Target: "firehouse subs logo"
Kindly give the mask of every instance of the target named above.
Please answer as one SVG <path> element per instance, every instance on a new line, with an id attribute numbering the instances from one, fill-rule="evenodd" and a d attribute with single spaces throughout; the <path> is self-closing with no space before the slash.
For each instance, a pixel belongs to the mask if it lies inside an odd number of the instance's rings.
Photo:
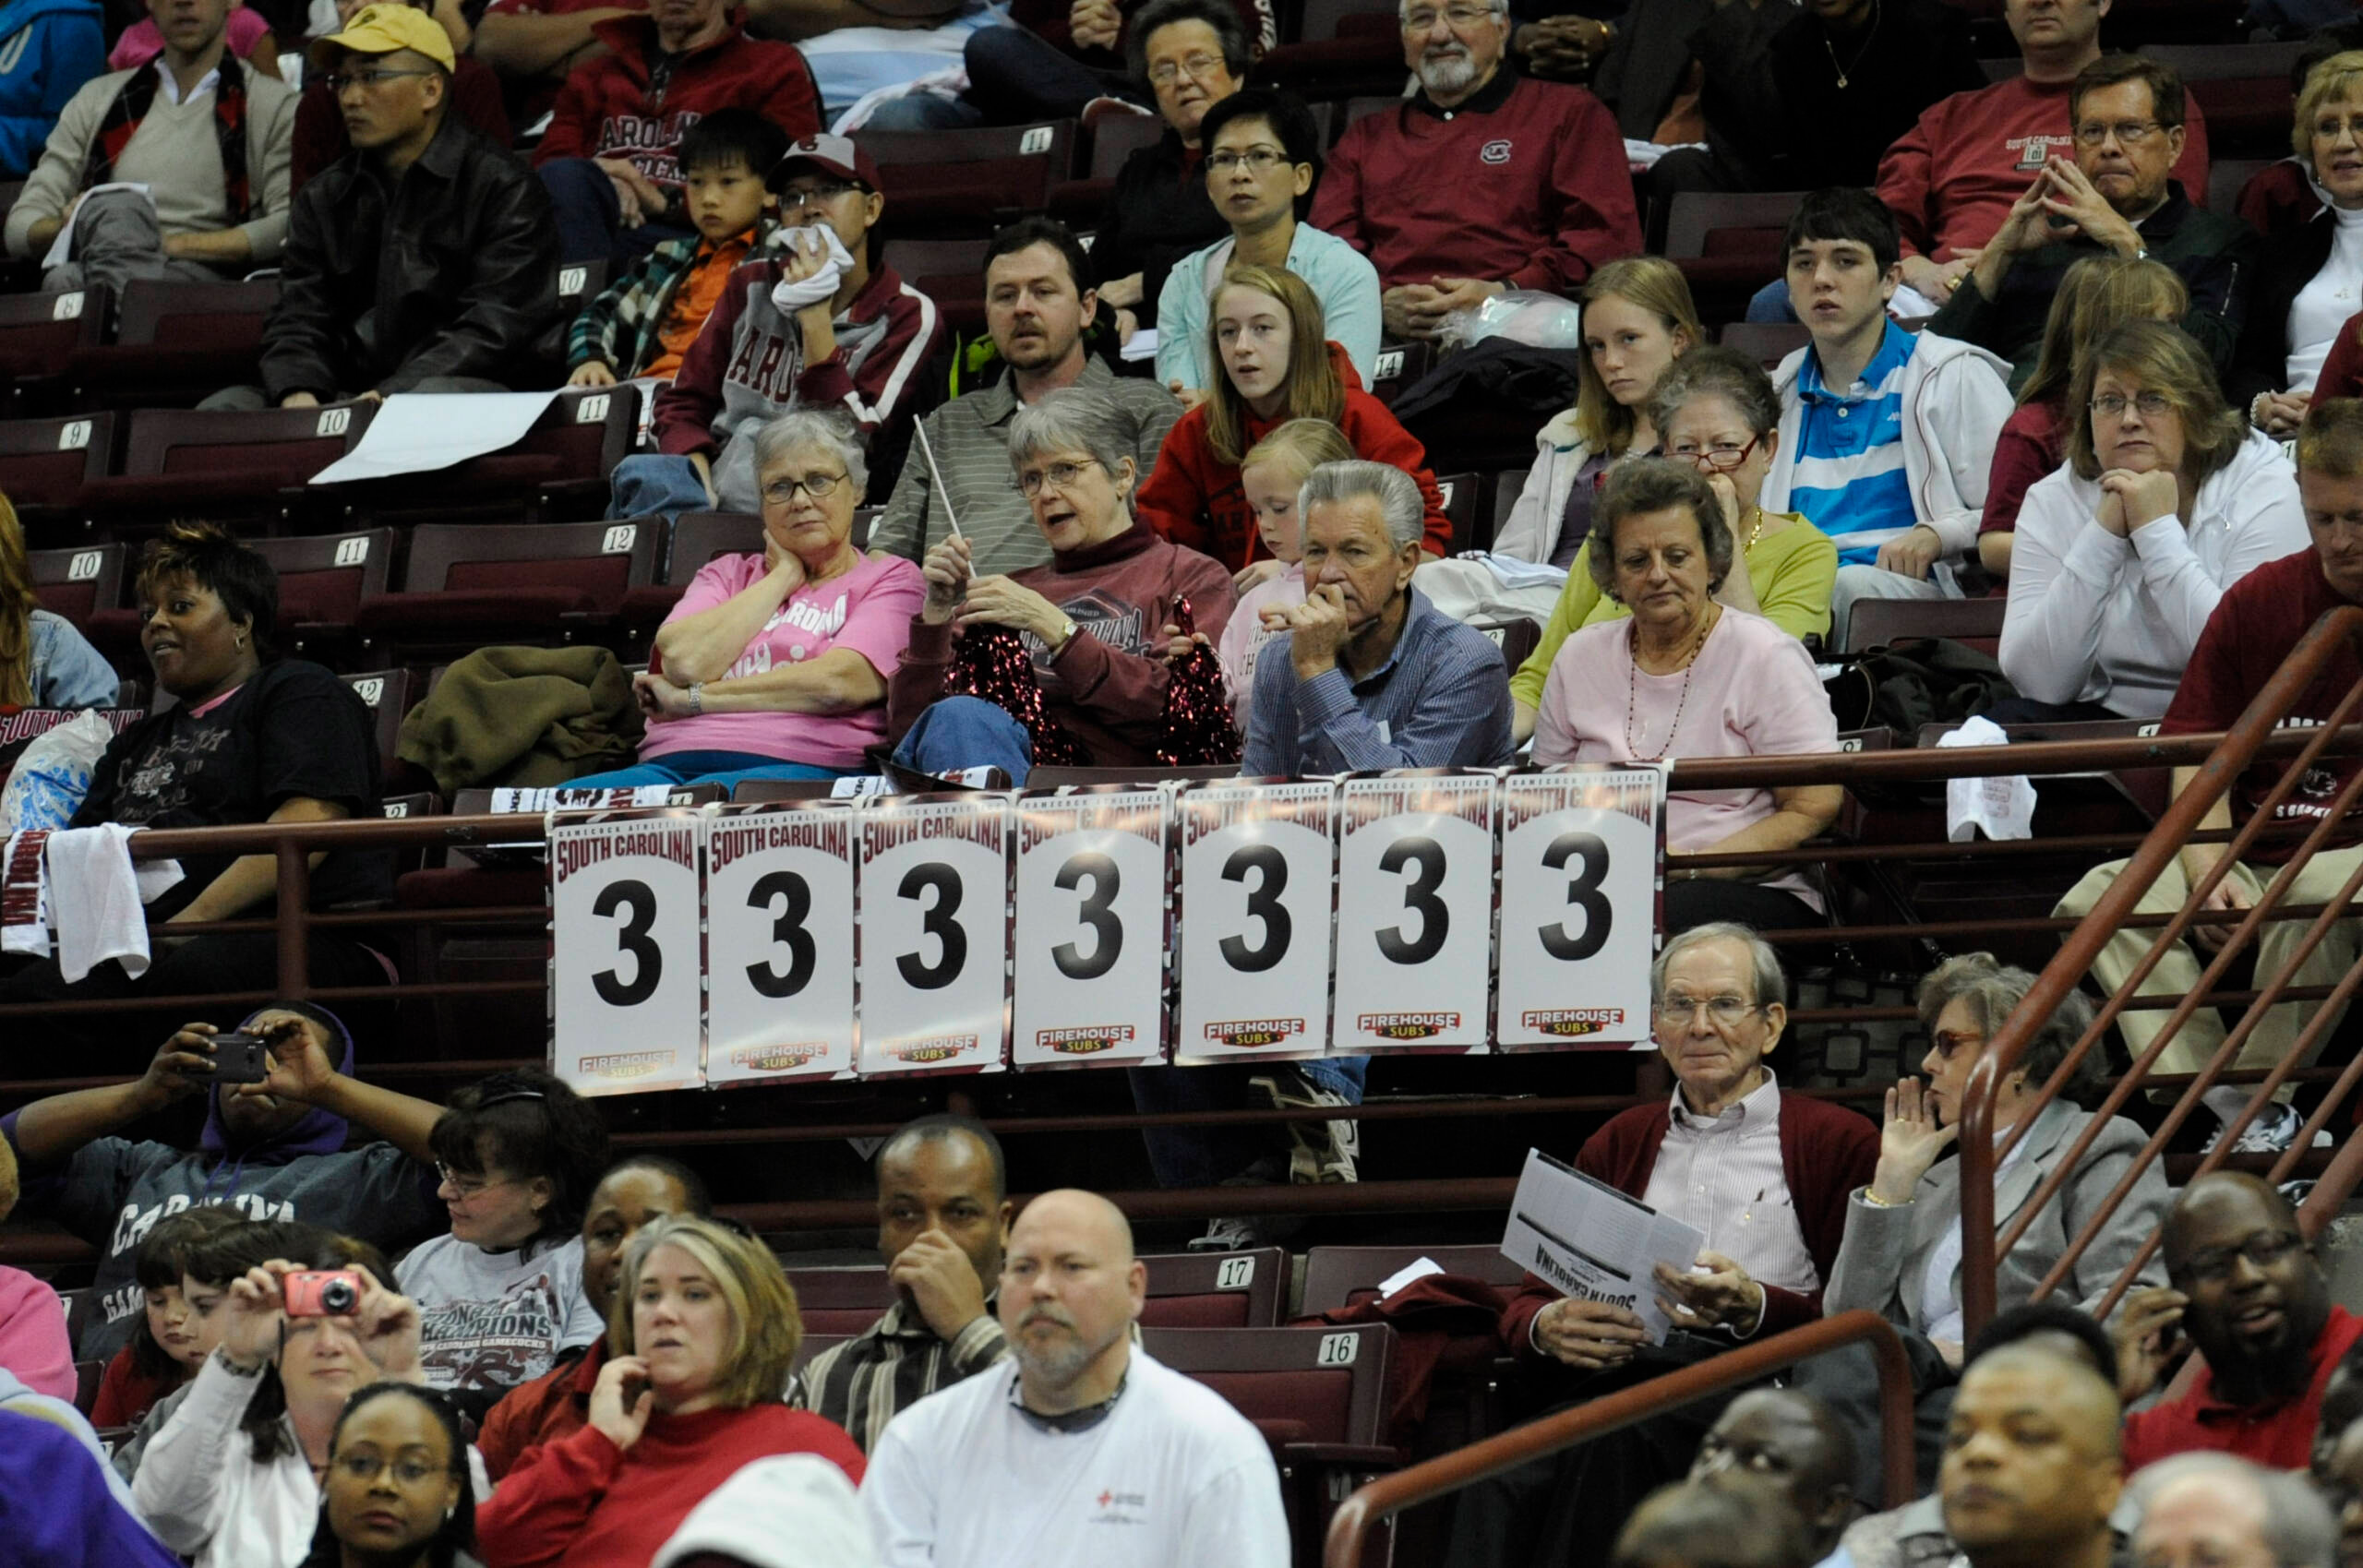
<path id="1" fill-rule="evenodd" d="M 1204 1026 L 1206 1039 L 1232 1048 L 1247 1048 L 1279 1044 L 1290 1036 L 1307 1034 L 1306 1022 L 1301 1017 L 1210 1022 Z"/>
<path id="2" fill-rule="evenodd" d="M 732 1067 L 753 1071 L 786 1071 L 799 1069 L 824 1054 L 828 1048 L 826 1043 L 800 1043 L 792 1045 L 736 1047 L 729 1051 L 728 1058 Z"/>
<path id="3" fill-rule="evenodd" d="M 1505 164 L 1510 161 L 1513 144 L 1510 139 L 1503 138 L 1485 143 L 1479 150 L 1480 161 L 1492 166 Z"/>
<path id="4" fill-rule="evenodd" d="M 884 1054 L 897 1060 L 918 1065 L 949 1059 L 976 1049 L 978 1044 L 978 1036 L 973 1034 L 919 1037 L 885 1047 Z"/>
<path id="5" fill-rule="evenodd" d="M 614 1081 L 627 1081 L 650 1075 L 671 1067 L 675 1052 L 664 1050 L 587 1056 L 582 1059 L 580 1071 L 585 1075 Z"/>
<path id="6" fill-rule="evenodd" d="M 1527 1011 L 1520 1017 L 1524 1027 L 1560 1037 L 1578 1037 L 1600 1033 L 1625 1021 L 1625 1010 L 1620 1008 L 1561 1009 Z"/>
<path id="7" fill-rule="evenodd" d="M 1357 1021 L 1360 1031 L 1384 1038 L 1405 1040 L 1426 1039 L 1460 1026 L 1461 1014 L 1456 1011 L 1361 1014 Z"/>
<path id="8" fill-rule="evenodd" d="M 1071 1055 L 1095 1054 L 1132 1043 L 1137 1035 L 1134 1027 L 1128 1024 L 1103 1024 L 1037 1031 L 1037 1047 Z"/>

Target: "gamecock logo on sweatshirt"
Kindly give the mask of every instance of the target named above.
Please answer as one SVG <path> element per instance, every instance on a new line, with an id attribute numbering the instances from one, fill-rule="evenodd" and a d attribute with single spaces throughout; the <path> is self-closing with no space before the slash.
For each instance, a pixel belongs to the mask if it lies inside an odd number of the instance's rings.
<path id="1" fill-rule="evenodd" d="M 1511 156 L 1513 144 L 1511 140 L 1504 138 L 1486 142 L 1479 150 L 1480 161 L 1491 165 L 1507 164 Z"/>

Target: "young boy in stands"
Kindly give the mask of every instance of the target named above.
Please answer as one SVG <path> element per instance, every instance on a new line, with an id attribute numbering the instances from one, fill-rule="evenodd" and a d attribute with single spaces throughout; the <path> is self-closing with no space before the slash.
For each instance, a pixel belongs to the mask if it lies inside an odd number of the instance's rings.
<path id="1" fill-rule="evenodd" d="M 567 347 L 570 386 L 601 387 L 634 377 L 670 381 L 738 266 L 760 257 L 766 241 L 778 231 L 777 201 L 766 181 L 790 145 L 786 132 L 752 109 L 725 108 L 708 115 L 683 134 L 679 151 L 689 213 L 697 233 L 661 243 L 582 310 L 571 326 Z"/>
<path id="2" fill-rule="evenodd" d="M 1801 200 L 1783 242 L 1791 299 L 1812 341 L 1782 362 L 1773 377 L 1782 406 L 1777 444 L 1759 499 L 1765 511 L 1797 511 L 1838 543 L 1841 563 L 1832 606 L 1835 646 L 1841 646 L 1853 597 L 1961 597 L 1949 563 L 1974 548 L 1993 450 L 2011 407 L 2005 361 L 1959 340 L 1903 330 L 1885 314 L 1900 280 L 1900 237 L 1895 218 L 1877 197 L 1858 187 L 1830 187 Z"/>

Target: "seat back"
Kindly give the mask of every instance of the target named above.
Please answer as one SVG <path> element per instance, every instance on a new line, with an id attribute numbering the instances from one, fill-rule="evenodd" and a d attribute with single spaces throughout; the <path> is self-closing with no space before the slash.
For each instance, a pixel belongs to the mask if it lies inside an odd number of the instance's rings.
<path id="1" fill-rule="evenodd" d="M 2003 625 L 2006 600 L 1997 597 L 1952 600 L 1861 599 L 1853 604 L 1846 636 L 1846 652 L 1856 652 L 1914 637 L 1943 638 L 1960 641 L 1991 654 L 1997 650 Z"/>
<path id="2" fill-rule="evenodd" d="M 674 523 L 665 572 L 660 581 L 667 586 L 686 586 L 706 564 L 722 556 L 760 551 L 764 544 L 762 519 L 754 514 L 729 512 L 683 513 Z"/>
<path id="3" fill-rule="evenodd" d="M 1384 343 L 1373 365 L 1373 384 L 1369 389 L 1384 402 L 1390 402 L 1401 389 L 1417 383 L 1434 365 L 1434 352 L 1431 345 L 1422 341 Z"/>
<path id="4" fill-rule="evenodd" d="M 1399 25 L 1396 22 L 1397 7 L 1385 0 L 1304 0 L 1297 40 L 1307 42 L 1330 40 L 1343 36 L 1340 24 L 1349 17 L 1365 18 L 1376 16 L 1392 31 Z"/>
<path id="5" fill-rule="evenodd" d="M 248 542 L 277 570 L 280 594 L 280 622 L 283 628 L 307 623 L 333 626 L 352 626 L 363 598 L 386 592 L 398 545 L 396 531 L 380 528 L 338 535 L 254 539 Z"/>
<path id="6" fill-rule="evenodd" d="M 1541 624 L 1529 617 L 1517 617 L 1507 621 L 1470 624 L 1493 640 L 1501 649 L 1506 668 L 1514 675 L 1531 657 L 1540 643 L 1542 632 Z"/>
<path id="7" fill-rule="evenodd" d="M 1495 474 L 1492 502 L 1492 525 L 1494 537 L 1498 538 L 1501 529 L 1508 521 L 1524 492 L 1529 471 L 1525 469 L 1505 469 Z"/>
<path id="8" fill-rule="evenodd" d="M 1163 120 L 1152 115 L 1112 114 L 1102 116 L 1092 127 L 1088 177 L 1097 180 L 1113 180 L 1133 152 L 1156 145 L 1165 130 Z"/>
<path id="9" fill-rule="evenodd" d="M 116 608 L 121 603 L 126 548 L 119 543 L 27 552 L 33 585 L 42 607 L 84 627 L 95 612 Z"/>
<path id="10" fill-rule="evenodd" d="M 136 279 L 125 285 L 114 340 L 118 347 L 160 347 L 177 352 L 204 351 L 254 354 L 261 347 L 264 320 L 280 299 L 281 282 L 275 278 L 246 281 L 186 282 Z"/>
<path id="11" fill-rule="evenodd" d="M 1385 1442 L 1385 1383 L 1396 1343 L 1393 1330 L 1384 1324 L 1346 1328 L 1183 1329 L 1143 1328 L 1143 1346 L 1160 1362 L 1215 1390 L 1270 1437 L 1291 1442 L 1375 1447 Z"/>
<path id="12" fill-rule="evenodd" d="M 413 530 L 403 581 L 405 592 L 502 591 L 528 581 L 534 586 L 575 588 L 588 596 L 598 612 L 611 614 L 619 609 L 628 590 L 653 582 L 662 531 L 652 525 L 629 521 L 555 524 L 423 524 Z"/>
<path id="13" fill-rule="evenodd" d="M 1450 544 L 1447 554 L 1456 556 L 1466 550 L 1481 547 L 1474 536 L 1481 485 L 1480 476 L 1472 472 L 1436 475 L 1435 481 L 1445 514 L 1451 524 Z"/>
<path id="14" fill-rule="evenodd" d="M 968 128 L 956 131 L 863 131 L 854 137 L 879 164 L 900 218 L 924 222 L 930 217 L 956 217 L 982 221 L 1005 211 L 1038 211 L 1046 207 L 1052 184 L 1074 175 L 1077 131 L 1075 121 L 1062 120 L 1007 126 Z"/>
<path id="15" fill-rule="evenodd" d="M 1801 323 L 1733 322 L 1725 325 L 1718 335 L 1721 343 L 1757 359 L 1769 373 L 1792 353 L 1810 341 L 1809 330 Z"/>
<path id="16" fill-rule="evenodd" d="M 1522 1282 L 1524 1271 L 1492 1245 L 1471 1244 L 1426 1247 L 1382 1246 L 1331 1246 L 1313 1248 L 1307 1254 L 1301 1312 L 1310 1315 L 1337 1311 L 1378 1299 L 1380 1283 L 1424 1258 L 1439 1265 L 1447 1274 L 1476 1278 L 1496 1287 L 1514 1287 Z"/>
<path id="17" fill-rule="evenodd" d="M 258 495 L 305 485 L 323 468 L 350 451 L 376 413 L 376 402 L 315 408 L 229 412 L 141 409 L 130 413 L 121 474 L 150 479 L 168 474 L 235 476 L 250 483 Z"/>
<path id="18" fill-rule="evenodd" d="M 382 777 L 389 781 L 395 769 L 397 744 L 402 723 L 414 700 L 414 673 L 401 668 L 344 675 L 340 677 L 371 712 Z M 387 815 L 410 815 L 406 811 Z"/>
<path id="19" fill-rule="evenodd" d="M 604 292 L 608 281 L 610 264 L 605 259 L 567 262 L 560 267 L 558 276 L 558 294 L 563 316 L 568 318 L 579 314 L 582 307 Z"/>
<path id="20" fill-rule="evenodd" d="M 53 418 L 0 421 L 0 489 L 20 510 L 38 507 L 61 509 L 72 506 L 86 483 L 105 476 L 114 455 L 119 416 L 110 412 Z"/>
<path id="21" fill-rule="evenodd" d="M 625 388 L 578 388 L 559 392 L 524 435 L 510 446 L 443 469 L 334 488 L 342 504 L 382 521 L 419 522 L 461 512 L 499 521 L 536 514 L 536 498 L 564 492 L 605 501 L 608 478 L 636 441 L 638 398 Z"/>
<path id="22" fill-rule="evenodd" d="M 2257 158 L 2253 159 L 2211 159 L 2205 203 L 2209 210 L 2223 216 L 2237 216 L 2237 198 L 2249 181 L 2279 160 Z"/>
<path id="23" fill-rule="evenodd" d="M 1666 254 L 1670 258 L 1698 257 L 1712 254 L 1764 255 L 1775 258 L 1775 273 L 1781 241 L 1804 192 L 1738 193 L 1683 191 L 1673 196 L 1667 221 Z"/>
<path id="24" fill-rule="evenodd" d="M 852 1335 L 867 1330 L 898 1298 L 883 1265 L 853 1266 L 789 1269 L 786 1274 L 796 1293 L 799 1315 L 808 1334 Z"/>
<path id="25" fill-rule="evenodd" d="M 1285 1249 L 1265 1248 L 1223 1254 L 1204 1252 L 1143 1256 L 1146 1275 L 1146 1299 L 1140 1321 L 1145 1328 L 1247 1328 L 1277 1326 L 1284 1315 L 1290 1265 Z"/>
<path id="26" fill-rule="evenodd" d="M 0 375 L 25 379 L 54 376 L 75 350 L 98 347 L 103 341 L 113 298 L 105 284 L 93 284 L 84 288 L 54 293 L 0 294 Z"/>

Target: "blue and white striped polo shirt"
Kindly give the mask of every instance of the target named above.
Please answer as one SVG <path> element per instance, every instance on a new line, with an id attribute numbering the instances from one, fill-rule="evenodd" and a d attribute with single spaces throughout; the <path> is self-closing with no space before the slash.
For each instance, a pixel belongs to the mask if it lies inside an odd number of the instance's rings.
<path id="1" fill-rule="evenodd" d="M 1880 346 L 1853 387 L 1839 392 L 1823 384 L 1817 351 L 1805 353 L 1794 384 L 1802 407 L 1788 506 L 1838 543 L 1841 564 L 1872 564 L 1878 545 L 1915 524 L 1902 441 L 1901 380 L 1918 339 L 1889 320 Z"/>

